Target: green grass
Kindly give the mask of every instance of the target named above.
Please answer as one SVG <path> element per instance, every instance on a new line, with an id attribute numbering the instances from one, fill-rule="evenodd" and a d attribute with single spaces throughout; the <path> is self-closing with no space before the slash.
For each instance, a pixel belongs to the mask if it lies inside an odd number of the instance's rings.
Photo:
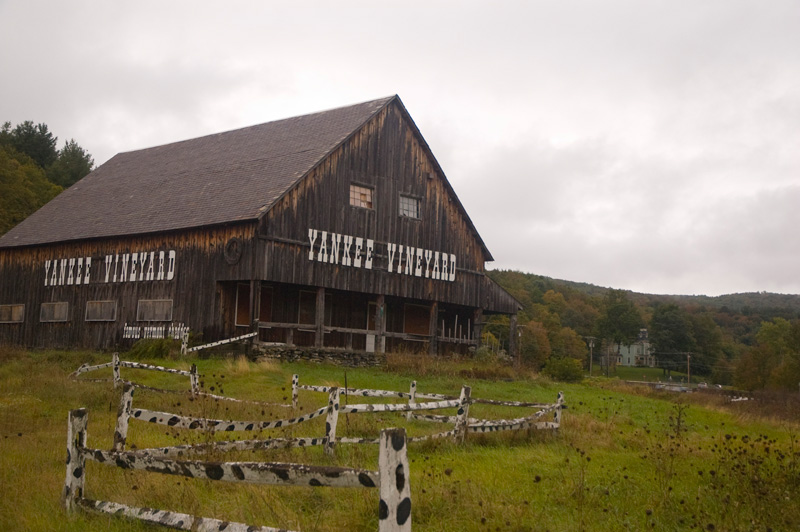
<path id="1" fill-rule="evenodd" d="M 794 530 L 800 528 L 800 448 L 798 424 L 768 419 L 750 406 L 747 415 L 717 396 L 694 394 L 673 395 L 624 385 L 620 380 L 595 377 L 581 384 L 560 384 L 493 364 L 409 356 L 392 358 L 390 369 L 354 369 L 312 364 L 261 364 L 235 359 L 142 360 L 184 370 L 197 363 L 206 389 L 229 396 L 281 403 L 291 402 L 291 375 L 298 372 L 302 384 L 332 384 L 407 391 L 411 380 L 416 378 L 419 391 L 457 395 L 463 383 L 472 386 L 472 397 L 551 402 L 562 389 L 568 404 L 559 433 L 531 431 L 474 436 L 461 446 L 445 441 L 409 445 L 414 531 L 658 530 Z M 72 382 L 67 376 L 83 362 L 98 363 L 110 360 L 109 355 L 84 352 L 25 352 L 0 349 L 0 530 L 126 531 L 159 529 L 119 518 L 64 512 L 59 501 L 64 473 L 67 410 L 84 406 L 89 410 L 88 446 L 99 448 L 111 447 L 118 397 L 110 382 Z M 318 488 L 282 488 L 228 484 L 129 471 L 88 463 L 86 496 L 255 524 L 305 530 L 377 531 L 378 490 Z M 230 404 L 137 390 L 134 405 L 219 418 L 254 419 L 290 417 L 290 409 Z M 332 458 L 318 448 L 208 456 L 220 460 L 287 461 L 377 469 L 377 446 L 340 445 Z M 396 414 L 361 414 L 340 417 L 339 435 L 376 435 L 383 426 L 404 426 L 412 436 L 443 430 Z M 208 435 L 132 422 L 128 443 L 141 447 L 203 441 Z M 161 388 L 188 390 L 186 377 L 122 368 L 123 378 Z M 322 434 L 324 419 L 291 428 L 263 433 L 261 437 Z M 524 410 L 473 405 L 472 417 L 519 417 Z M 300 392 L 303 411 L 317 409 L 328 401 L 324 394 Z M 102 370 L 83 377 L 111 377 L 111 370 Z"/>

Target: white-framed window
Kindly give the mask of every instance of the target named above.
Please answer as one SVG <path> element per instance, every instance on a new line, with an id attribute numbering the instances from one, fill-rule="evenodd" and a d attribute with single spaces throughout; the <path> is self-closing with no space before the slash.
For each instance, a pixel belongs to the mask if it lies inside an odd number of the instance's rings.
<path id="1" fill-rule="evenodd" d="M 172 321 L 173 300 L 169 299 L 161 299 L 159 300 L 139 300 L 137 310 L 137 321 Z"/>
<path id="2" fill-rule="evenodd" d="M 361 185 L 351 184 L 349 194 L 350 205 L 357 207 L 371 209 L 373 208 L 373 188 Z"/>
<path id="3" fill-rule="evenodd" d="M 100 300 L 96 301 L 88 301 L 86 307 L 85 321 L 116 321 L 116 316 L 117 302 L 113 300 Z"/>
<path id="4" fill-rule="evenodd" d="M 4 304 L 0 306 L 0 323 L 20 323 L 24 321 L 24 312 L 25 304 Z"/>
<path id="5" fill-rule="evenodd" d="M 401 194 L 399 198 L 399 216 L 408 217 L 418 219 L 420 218 L 420 201 L 418 198 Z"/>
<path id="6" fill-rule="evenodd" d="M 68 314 L 69 306 L 68 302 L 52 302 L 50 303 L 42 303 L 40 310 L 40 322 L 64 322 L 68 321 Z"/>

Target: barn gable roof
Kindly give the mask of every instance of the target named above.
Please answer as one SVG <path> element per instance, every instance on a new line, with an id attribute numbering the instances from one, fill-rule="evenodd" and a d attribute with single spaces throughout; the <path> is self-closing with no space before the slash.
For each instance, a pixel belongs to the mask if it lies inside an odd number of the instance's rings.
<path id="1" fill-rule="evenodd" d="M 162 232 L 256 220 L 333 151 L 391 102 L 397 102 L 428 151 L 427 145 L 397 95 L 354 105 L 277 121 L 150 148 L 118 154 L 58 196 L 0 238 L 0 248 L 39 245 L 60 242 Z M 489 260 L 491 256 L 448 182 L 449 189 Z"/>

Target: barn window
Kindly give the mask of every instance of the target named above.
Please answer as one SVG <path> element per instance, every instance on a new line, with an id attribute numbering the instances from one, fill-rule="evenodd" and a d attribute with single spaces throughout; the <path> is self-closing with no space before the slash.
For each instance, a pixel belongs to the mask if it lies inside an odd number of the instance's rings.
<path id="1" fill-rule="evenodd" d="M 87 301 L 85 321 L 115 321 L 116 317 L 117 301 Z"/>
<path id="2" fill-rule="evenodd" d="M 303 324 L 315 324 L 316 320 L 316 292 L 310 291 L 306 291 L 300 290 L 299 297 L 298 323 Z"/>
<path id="3" fill-rule="evenodd" d="M 68 319 L 68 312 L 69 304 L 66 302 L 53 302 L 51 303 L 42 303 L 40 311 L 40 322 L 66 322 Z"/>
<path id="4" fill-rule="evenodd" d="M 4 305 L 0 305 L 0 323 L 19 323 L 24 321 L 24 304 L 6 304 Z"/>
<path id="5" fill-rule="evenodd" d="M 350 186 L 350 205 L 363 208 L 372 209 L 373 207 L 373 188 L 352 184 Z"/>
<path id="6" fill-rule="evenodd" d="M 420 199 L 413 197 L 404 195 L 400 195 L 399 202 L 399 212 L 400 216 L 418 219 L 420 218 Z"/>
<path id="7" fill-rule="evenodd" d="M 137 311 L 137 321 L 172 321 L 173 300 L 169 299 L 165 299 L 163 300 L 139 300 Z"/>

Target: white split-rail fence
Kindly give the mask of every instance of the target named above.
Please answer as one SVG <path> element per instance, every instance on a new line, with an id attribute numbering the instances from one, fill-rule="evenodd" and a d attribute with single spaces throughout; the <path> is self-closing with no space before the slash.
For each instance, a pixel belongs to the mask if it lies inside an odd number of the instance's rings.
<path id="1" fill-rule="evenodd" d="M 95 365 L 83 364 L 69 376 L 74 380 L 79 380 L 89 382 L 107 382 L 107 379 L 78 379 L 79 376 L 85 373 L 111 367 L 113 374 L 113 382 L 115 388 L 128 383 L 132 384 L 136 387 L 156 392 L 169 393 L 175 393 L 175 391 L 151 387 L 122 379 L 120 375 L 120 368 L 123 367 L 169 373 L 189 377 L 190 383 L 190 393 L 194 396 L 204 396 L 212 399 L 259 405 L 290 408 L 292 405 L 239 399 L 210 393 L 201 390 L 200 383 L 200 375 L 194 363 L 189 371 L 129 361 L 120 360 L 119 354 L 115 352 L 112 356 L 112 362 Z"/>
<path id="2" fill-rule="evenodd" d="M 224 530 L 228 532 L 278 532 L 286 529 L 253 526 L 164 510 L 136 507 L 109 501 L 93 500 L 85 497 L 86 460 L 94 461 L 104 465 L 193 478 L 240 483 L 263 484 L 286 486 L 311 486 L 380 488 L 379 515 L 379 532 L 405 532 L 411 530 L 411 508 L 409 463 L 404 429 L 386 429 L 381 432 L 378 471 L 339 467 L 317 466 L 293 463 L 247 462 L 213 462 L 198 460 L 177 460 L 166 457 L 161 449 L 142 449 L 134 451 L 124 451 L 115 449 L 107 451 L 87 447 L 88 412 L 84 409 L 70 411 L 68 421 L 66 475 L 61 501 L 69 512 L 79 508 L 91 511 L 127 517 L 183 530 L 207 532 Z"/>
<path id="3" fill-rule="evenodd" d="M 299 375 L 295 374 L 292 379 L 292 406 L 297 407 L 300 390 L 332 394 L 330 399 L 336 406 L 333 418 L 329 420 L 333 427 L 328 434 L 329 440 L 326 445 L 331 449 L 335 443 L 378 443 L 379 439 L 359 438 L 337 438 L 335 434 L 339 413 L 406 412 L 407 419 L 415 419 L 443 423 L 450 423 L 454 425 L 453 430 L 426 436 L 408 438 L 410 442 L 447 437 L 451 437 L 458 443 L 463 442 L 467 433 L 483 433 L 513 430 L 544 429 L 559 430 L 561 422 L 562 410 L 566 408 L 563 392 L 559 392 L 555 403 L 542 403 L 493 400 L 489 399 L 471 398 L 471 387 L 463 386 L 459 398 L 440 394 L 418 394 L 416 381 L 412 381 L 408 392 L 387 390 L 359 389 L 328 386 L 300 385 Z M 533 408 L 537 410 L 531 415 L 519 418 L 490 420 L 469 417 L 469 408 L 471 404 L 482 404 L 511 407 Z M 359 397 L 378 397 L 407 399 L 407 403 L 339 405 L 339 398 L 342 394 Z M 446 409 L 444 408 L 457 408 L 457 415 L 451 416 L 415 413 L 424 410 Z M 546 414 L 553 414 L 552 421 L 544 421 Z M 418 403 L 417 399 L 432 401 L 425 403 Z"/>

